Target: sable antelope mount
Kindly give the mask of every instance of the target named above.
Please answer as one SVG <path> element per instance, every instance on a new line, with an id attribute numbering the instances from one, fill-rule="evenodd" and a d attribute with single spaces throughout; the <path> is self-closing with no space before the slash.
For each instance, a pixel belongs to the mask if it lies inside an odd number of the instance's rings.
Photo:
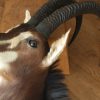
<path id="1" fill-rule="evenodd" d="M 51 64 L 54 69 L 56 67 L 53 65 L 58 58 L 61 53 L 68 42 L 68 36 L 70 32 L 70 30 L 59 39 L 52 44 L 50 50 L 49 49 L 48 41 L 47 40 L 49 36 L 59 25 L 65 21 L 66 21 L 75 16 L 81 15 L 86 13 L 90 13 L 95 14 L 100 16 L 100 5 L 94 2 L 90 2 L 74 3 L 73 2 L 69 3 L 67 1 L 66 5 L 57 5 L 56 9 L 55 7 L 55 1 L 59 4 L 57 0 L 54 0 L 53 4 L 51 3 L 50 5 L 50 1 L 44 5 L 43 6 L 35 15 L 31 17 L 28 11 L 26 13 L 26 17 L 23 24 L 20 24 L 20 25 L 13 28 L 4 33 L 0 33 L 0 100 L 44 100 L 43 96 L 45 85 L 46 78 L 49 81 L 47 76 L 49 68 L 51 68 Z M 68 100 L 68 97 L 65 91 L 68 91 L 64 88 L 65 89 L 61 88 L 61 84 L 59 89 L 59 87 L 54 88 L 56 89 L 51 88 L 56 91 L 54 91 L 48 92 L 51 94 L 46 94 L 51 96 L 45 98 L 48 100 L 52 100 L 53 99 L 57 100 L 59 99 Z M 53 87 L 54 84 L 48 84 Z M 45 9 L 50 6 L 52 8 Z M 54 80 L 52 81 L 56 81 L 58 80 Z M 53 8 L 53 10 L 50 9 Z M 58 84 L 57 82 L 56 85 Z"/>

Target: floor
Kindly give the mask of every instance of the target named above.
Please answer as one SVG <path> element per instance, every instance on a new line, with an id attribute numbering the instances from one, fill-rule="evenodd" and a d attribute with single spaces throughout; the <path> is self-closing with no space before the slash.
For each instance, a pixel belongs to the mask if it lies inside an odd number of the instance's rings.
<path id="1" fill-rule="evenodd" d="M 93 15 L 84 15 L 83 23 L 79 34 L 75 41 L 73 43 L 68 49 L 69 59 L 70 73 L 67 78 L 67 83 L 69 90 L 69 94 L 72 100 L 100 100 L 100 18 L 97 17 Z M 10 28 L 12 26 L 14 26 L 22 22 L 23 22 L 24 14 L 25 10 L 28 9 L 31 11 L 31 15 L 32 14 L 37 11 L 36 10 L 40 8 L 40 7 L 46 0 L 6 0 L 0 0 L 0 32 L 3 32 Z M 75 21 L 72 19 L 59 27 L 56 31 L 57 32 L 59 32 L 59 30 L 67 31 L 68 27 L 72 27 L 72 32 L 74 29 Z M 95 0 L 98 1 L 99 3 L 99 0 Z M 81 0 L 77 0 L 79 1 Z"/>

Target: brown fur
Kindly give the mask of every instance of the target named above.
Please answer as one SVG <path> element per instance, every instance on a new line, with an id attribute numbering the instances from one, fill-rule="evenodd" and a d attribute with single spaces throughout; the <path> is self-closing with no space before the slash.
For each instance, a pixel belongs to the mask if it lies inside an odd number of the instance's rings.
<path id="1" fill-rule="evenodd" d="M 37 32 L 33 32 L 33 30 L 29 30 L 34 34 L 36 39 L 38 42 L 38 47 L 36 48 L 32 48 L 27 45 L 26 41 L 22 41 L 17 47 L 9 51 L 16 51 L 18 54 L 19 55 L 17 60 L 15 62 L 11 63 L 10 64 L 11 69 L 10 72 L 7 72 L 8 77 L 12 77 L 12 78 L 6 86 L 1 86 L 0 89 L 0 100 L 42 100 L 43 96 L 44 86 L 45 79 L 48 72 L 48 70 L 46 69 L 42 69 L 41 64 L 43 57 L 46 56 L 46 55 L 48 51 L 48 44 L 46 40 L 38 33 Z M 4 45 L 5 49 L 4 47 L 3 51 L 7 51 L 6 45 L 5 47 Z M 0 49 L 1 51 L 1 46 Z M 11 32 L 10 33 L 11 35 Z"/>

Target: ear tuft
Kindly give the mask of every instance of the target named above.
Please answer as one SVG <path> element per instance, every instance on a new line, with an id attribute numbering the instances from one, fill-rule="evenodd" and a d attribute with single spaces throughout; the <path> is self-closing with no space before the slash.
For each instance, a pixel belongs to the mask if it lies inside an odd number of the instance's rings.
<path id="1" fill-rule="evenodd" d="M 25 15 L 24 23 L 27 23 L 31 18 L 31 16 L 29 10 L 26 10 Z"/>
<path id="2" fill-rule="evenodd" d="M 52 43 L 50 50 L 46 57 L 43 59 L 42 64 L 43 67 L 49 67 L 51 65 L 57 60 L 64 49 L 64 46 L 65 48 L 67 41 L 68 43 L 69 32 L 70 34 L 71 29 L 69 29 L 61 38 Z"/>

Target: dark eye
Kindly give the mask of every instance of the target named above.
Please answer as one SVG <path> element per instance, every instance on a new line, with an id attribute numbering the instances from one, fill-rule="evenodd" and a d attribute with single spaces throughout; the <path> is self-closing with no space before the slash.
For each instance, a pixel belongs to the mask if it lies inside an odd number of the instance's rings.
<path id="1" fill-rule="evenodd" d="M 34 48 L 37 48 L 37 44 L 38 44 L 36 40 L 28 40 L 29 45 Z"/>

